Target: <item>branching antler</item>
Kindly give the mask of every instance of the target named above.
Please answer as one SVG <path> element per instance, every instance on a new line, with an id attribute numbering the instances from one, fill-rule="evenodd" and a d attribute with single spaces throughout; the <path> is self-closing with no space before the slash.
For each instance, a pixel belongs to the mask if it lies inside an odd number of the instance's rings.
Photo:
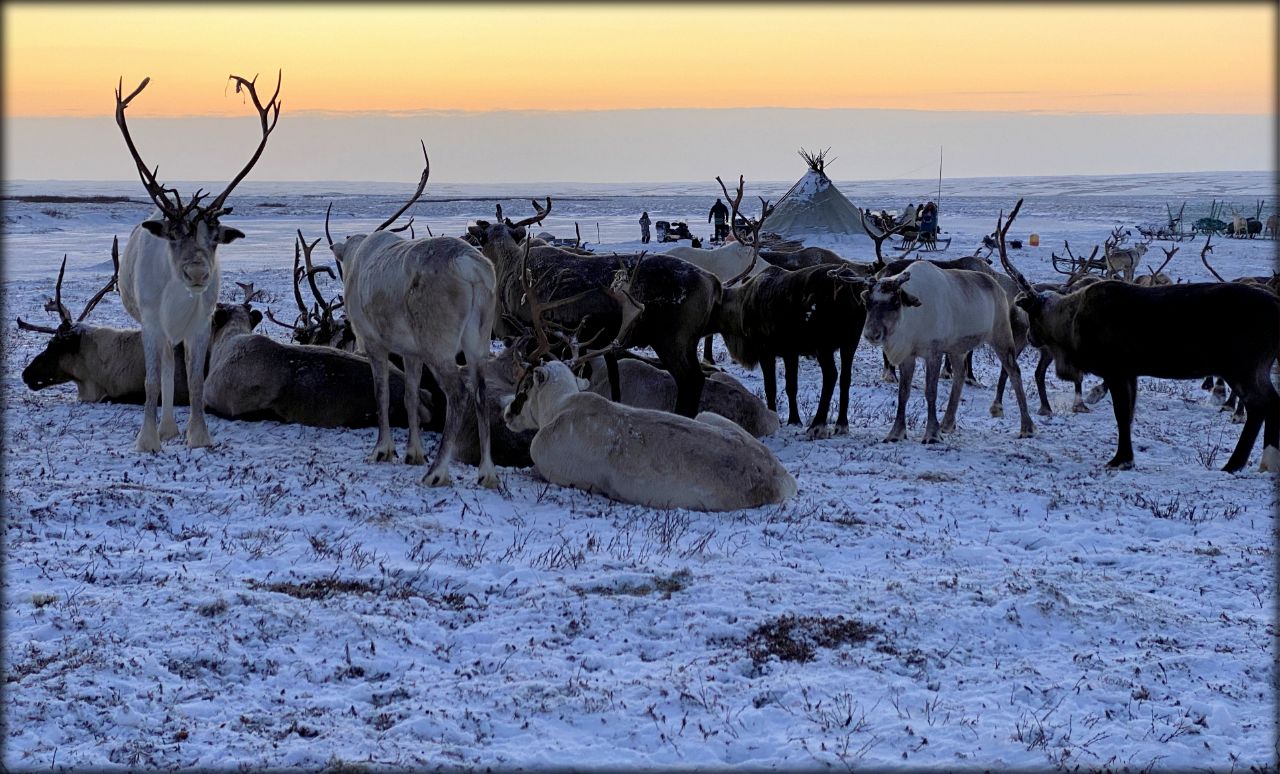
<path id="1" fill-rule="evenodd" d="M 282 69 L 278 74 L 277 86 L 271 98 L 265 105 L 261 101 L 255 88 L 257 75 L 251 80 L 233 74 L 228 76 L 236 85 L 236 92 L 247 91 L 259 118 L 262 135 L 258 145 L 248 162 L 222 192 L 207 206 L 205 217 L 215 221 L 219 216 L 230 212 L 231 208 L 224 207 L 224 203 L 229 195 L 257 163 L 278 121 L 281 105 L 278 99 L 282 82 Z"/>
<path id="2" fill-rule="evenodd" d="M 887 229 L 878 228 L 870 219 L 868 210 L 858 209 L 862 227 L 869 237 L 873 240 L 876 258 L 872 266 L 878 271 L 886 265 L 882 253 L 882 244 L 888 239 L 904 232 L 906 228 L 911 227 L 907 224 L 900 225 Z"/>
<path id="3" fill-rule="evenodd" d="M 61 291 L 64 277 L 67 258 L 67 254 L 64 255 L 55 287 L 55 297 L 47 302 L 44 306 L 45 311 L 57 313 L 62 323 L 66 325 L 72 324 L 71 314 L 62 301 Z"/>
<path id="4" fill-rule="evenodd" d="M 1153 277 L 1159 275 L 1169 263 L 1174 255 L 1181 249 L 1177 246 L 1173 246 L 1172 248 L 1159 248 L 1166 254 L 1166 259 L 1158 268 L 1153 270 L 1149 265 L 1147 267 Z"/>
<path id="5" fill-rule="evenodd" d="M 421 196 L 424 190 L 430 174 L 430 163 L 424 141 L 420 140 L 424 156 L 424 168 L 418 185 L 412 197 L 398 210 L 394 214 L 375 229 L 375 231 L 380 231 L 385 229 L 391 225 L 415 203 Z"/>
<path id="6" fill-rule="evenodd" d="M 1221 282 L 1227 282 L 1221 275 L 1219 275 L 1209 263 L 1207 259 L 1208 253 L 1213 251 L 1210 243 L 1212 238 L 1211 231 L 1207 236 L 1205 244 L 1201 251 L 1200 256 L 1202 262 L 1214 277 Z"/>
<path id="7" fill-rule="evenodd" d="M 761 202 L 761 215 L 757 221 L 742 215 L 747 224 L 747 230 L 751 237 L 752 254 L 750 261 L 744 270 L 724 283 L 725 287 L 734 285 L 750 274 L 759 259 L 760 243 L 760 232 L 765 221 L 773 213 L 774 207 L 762 197 L 758 197 Z M 726 186 L 718 175 L 715 179 L 720 185 L 726 199 L 731 201 L 731 232 L 737 234 L 737 225 L 740 215 L 740 206 L 744 193 L 745 178 L 741 174 L 735 197 L 730 197 Z"/>
<path id="8" fill-rule="evenodd" d="M 1020 210 L 1024 200 L 1020 198 L 1010 213 L 1007 221 L 1004 220 L 1003 210 L 998 217 L 996 229 L 996 236 L 999 255 L 1002 264 L 1009 276 L 1013 278 L 1023 292 L 1034 294 L 1034 289 L 1024 276 L 1016 269 L 1008 258 L 1006 246 L 1006 237 L 1009 229 Z"/>
<path id="9" fill-rule="evenodd" d="M 123 80 L 121 76 L 115 94 L 115 119 L 137 168 L 142 183 L 150 198 L 169 220 L 180 221 L 186 212 L 181 206 L 176 190 L 164 187 L 157 179 L 158 167 L 153 170 L 143 161 L 128 129 L 125 112 L 131 101 L 149 85 L 149 77 L 144 78 L 137 88 L 127 96 L 123 96 Z M 174 199 L 170 201 L 169 194 L 173 195 Z"/>
<path id="10" fill-rule="evenodd" d="M 112 252 L 113 274 L 106 284 L 91 298 L 75 322 L 82 322 L 105 296 L 109 292 L 117 287 L 119 272 L 119 266 L 118 235 L 113 240 Z"/>
<path id="11" fill-rule="evenodd" d="M 501 208 L 499 204 L 497 207 L 497 213 L 499 217 L 499 222 L 506 222 L 509 227 L 514 228 L 524 227 L 541 223 L 549 214 L 552 208 L 552 201 L 549 195 L 546 199 L 546 204 L 545 209 L 534 200 L 530 201 L 535 210 L 536 214 L 515 223 L 511 223 L 504 220 L 501 216 Z"/>

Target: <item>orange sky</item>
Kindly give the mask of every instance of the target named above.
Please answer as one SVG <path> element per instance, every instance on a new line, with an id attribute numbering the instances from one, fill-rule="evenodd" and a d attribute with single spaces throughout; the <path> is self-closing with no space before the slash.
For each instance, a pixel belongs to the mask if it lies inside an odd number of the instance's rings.
<path id="1" fill-rule="evenodd" d="M 153 81 L 129 110 L 132 115 L 241 115 L 241 99 L 225 88 L 227 73 L 254 74 L 273 87 L 277 68 L 284 69 L 284 111 L 366 111 L 743 107 L 892 108 L 1144 113 L 1274 113 L 1275 5 L 980 5 L 611 5 L 259 6 L 4 4 L 4 109 L 7 116 L 103 116 L 113 110 L 112 91 L 121 74 L 128 92 L 146 75 Z"/>

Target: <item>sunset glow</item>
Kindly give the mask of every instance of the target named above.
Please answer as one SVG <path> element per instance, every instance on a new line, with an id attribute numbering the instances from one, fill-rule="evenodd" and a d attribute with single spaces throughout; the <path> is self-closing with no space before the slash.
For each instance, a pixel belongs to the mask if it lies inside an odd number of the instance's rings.
<path id="1" fill-rule="evenodd" d="M 952 5 L 669 6 L 663 5 L 306 6 L 28 5 L 9 3 L 4 7 L 5 113 L 11 117 L 108 115 L 119 76 L 129 91 L 146 75 L 153 83 L 130 110 L 137 115 L 240 115 L 246 109 L 226 86 L 227 73 L 254 74 L 274 87 L 276 69 L 283 69 L 285 111 L 369 111 L 778 107 L 1145 113 L 1273 113 L 1275 5 Z"/>

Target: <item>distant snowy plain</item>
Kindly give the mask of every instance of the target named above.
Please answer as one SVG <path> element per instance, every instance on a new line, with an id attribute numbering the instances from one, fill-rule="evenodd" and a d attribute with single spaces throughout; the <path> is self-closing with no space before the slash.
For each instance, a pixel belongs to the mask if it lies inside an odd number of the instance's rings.
<path id="1" fill-rule="evenodd" d="M 1049 378 L 1054 417 L 1035 417 L 1036 437 L 1019 441 L 1012 393 L 999 420 L 987 414 L 999 368 L 988 350 L 974 358 L 983 388 L 966 387 L 957 430 L 938 446 L 922 446 L 923 386 L 912 393 L 906 442 L 883 445 L 897 391 L 879 380 L 879 350 L 863 343 L 854 370 L 849 435 L 818 441 L 787 425 L 765 442 L 796 477 L 800 494 L 785 505 L 717 515 L 636 507 L 540 481 L 533 470 L 503 469 L 500 492 L 474 487 L 474 469 L 456 463 L 453 489 L 422 488 L 422 468 L 363 462 L 375 433 L 209 419 L 216 448 L 189 452 L 177 438 L 154 456 L 132 452 L 141 407 L 78 403 L 71 385 L 30 393 L 19 375 L 47 337 L 17 330 L 12 318 L 55 324 L 41 308 L 66 252 L 64 297 L 74 314 L 110 274 L 109 245 L 150 211 L 136 183 L 7 182 L 6 195 L 127 195 L 132 203 L 4 203 L 4 428 L 6 767 L 13 769 L 240 768 L 628 767 L 797 768 L 1223 770 L 1275 767 L 1275 477 L 1257 472 L 1260 443 L 1241 475 L 1219 472 L 1239 431 L 1193 382 L 1140 379 L 1133 471 L 1105 471 L 1116 435 L 1109 401 L 1072 415 L 1070 385 Z M 1223 196 L 1247 215 L 1276 188 L 1271 173 L 945 180 L 941 226 L 953 240 L 947 259 L 970 253 L 1020 195 L 1028 198 L 1011 236 L 1040 235 L 1041 245 L 1011 252 L 1031 280 L 1052 280 L 1049 251 L 1087 252 L 1116 226 L 1163 221 L 1167 201 L 1193 221 Z M 541 228 L 609 250 L 637 250 L 639 211 L 707 233 L 705 212 L 719 191 L 714 183 L 659 186 L 432 186 L 414 211 L 416 232 L 456 235 L 499 203 L 514 218 L 530 213 L 528 197 L 554 196 L 554 213 Z M 237 280 L 266 289 L 276 316 L 293 317 L 289 277 L 295 228 L 316 239 L 331 200 L 334 236 L 371 229 L 405 198 L 412 184 L 243 184 L 228 220 L 249 237 L 221 249 L 224 300 L 238 298 Z M 934 198 L 936 181 L 836 182 L 855 203 L 880 210 Z M 1271 272 L 1278 243 L 1214 238 L 1213 263 L 1225 277 Z M 1166 271 L 1185 280 L 1207 281 L 1199 240 L 1184 242 Z M 818 367 L 802 361 L 800 407 L 806 421 L 817 400 Z M 89 322 L 133 327 L 115 295 L 108 296 Z M 717 362 L 762 396 L 761 377 L 732 363 L 717 340 Z M 870 244 L 813 238 L 853 259 L 870 260 Z M 777 198 L 790 183 L 748 184 L 748 194 Z M 1034 411 L 1033 353 L 1020 361 Z"/>

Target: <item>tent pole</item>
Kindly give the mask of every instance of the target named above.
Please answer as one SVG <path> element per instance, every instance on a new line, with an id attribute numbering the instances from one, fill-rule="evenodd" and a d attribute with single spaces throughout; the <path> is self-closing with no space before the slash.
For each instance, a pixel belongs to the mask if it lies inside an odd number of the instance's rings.
<path id="1" fill-rule="evenodd" d="M 939 176 L 937 198 L 937 204 L 940 211 L 941 195 L 942 173 L 942 147 L 940 144 L 939 172 Z"/>

